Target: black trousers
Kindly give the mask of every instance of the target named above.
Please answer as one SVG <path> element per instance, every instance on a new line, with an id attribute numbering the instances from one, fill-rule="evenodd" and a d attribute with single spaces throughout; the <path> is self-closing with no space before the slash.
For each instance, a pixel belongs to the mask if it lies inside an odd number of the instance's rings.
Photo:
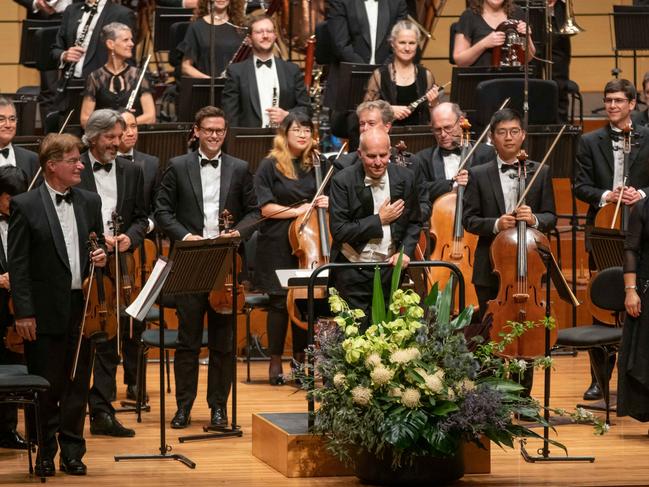
<path id="1" fill-rule="evenodd" d="M 0 404 L 0 435 L 11 432 L 16 430 L 17 426 L 17 405 L 13 404 Z M 20 364 L 23 361 L 21 356 L 10 351 L 5 346 L 3 338 L 6 332 L 6 327 L 0 327 L 0 365 Z"/>
<path id="2" fill-rule="evenodd" d="M 208 374 L 207 401 L 210 408 L 222 407 L 226 406 L 232 382 L 233 368 L 233 337 L 230 316 L 216 313 L 209 305 L 207 294 L 196 294 L 192 295 L 179 295 L 175 297 L 177 314 L 179 320 L 178 341 L 175 353 L 174 366 L 177 408 L 191 410 L 197 393 L 199 365 L 199 355 L 202 341 L 204 316 L 207 312 L 209 357 Z"/>
<path id="3" fill-rule="evenodd" d="M 286 294 L 270 294 L 267 318 L 267 323 L 268 345 L 270 355 L 282 355 L 288 328 L 289 317 L 287 311 Z M 297 353 L 303 353 L 307 345 L 307 332 L 303 329 L 291 322 L 292 342 L 292 347 L 294 355 Z"/>
<path id="4" fill-rule="evenodd" d="M 116 396 L 116 376 L 120 358 L 117 352 L 117 336 L 107 341 L 96 344 L 93 372 L 93 384 L 88 397 L 89 410 L 91 417 L 98 412 L 110 414 L 115 414 L 115 410 L 111 403 Z M 130 320 L 123 316 L 120 320 L 120 338 L 122 342 L 122 354 L 124 358 L 124 380 L 126 384 L 137 384 L 137 357 L 140 337 L 144 328 L 144 323 L 133 320 L 133 338 L 130 337 Z"/>
<path id="5" fill-rule="evenodd" d="M 50 382 L 50 390 L 42 395 L 40 414 L 43 427 L 43 451 L 39 452 L 41 458 L 53 459 L 57 451 L 57 438 L 61 456 L 70 459 L 81 459 L 86 451 L 85 441 L 83 436 L 91 368 L 91 348 L 88 340 L 83 338 L 75 379 L 71 381 L 71 376 L 83 309 L 83 296 L 81 291 L 73 291 L 71 301 L 71 315 L 67 333 L 58 335 L 49 335 L 38 333 L 38 322 L 36 341 L 25 341 L 25 352 L 29 373 L 42 376 Z"/>

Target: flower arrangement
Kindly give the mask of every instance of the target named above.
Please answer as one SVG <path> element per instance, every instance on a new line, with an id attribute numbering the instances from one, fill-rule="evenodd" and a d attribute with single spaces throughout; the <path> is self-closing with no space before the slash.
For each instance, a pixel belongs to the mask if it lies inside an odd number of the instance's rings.
<path id="1" fill-rule="evenodd" d="M 523 387 L 509 378 L 510 372 L 506 362 L 496 356 L 493 342 L 481 345 L 476 352 L 469 351 L 462 329 L 471 321 L 472 307 L 465 308 L 455 319 L 450 316 L 453 291 L 450 284 L 441 292 L 436 284 L 424 302 L 414 291 L 398 289 L 400 266 L 398 262 L 393 277 L 390 303 L 385 307 L 378 269 L 375 278 L 371 325 L 362 333 L 358 322 L 364 317 L 363 311 L 350 309 L 346 302 L 331 288 L 329 301 L 336 326 L 321 328 L 317 334 L 318 347 L 307 351 L 315 361 L 315 371 L 322 384 L 313 380 L 305 386 L 309 394 L 321 406 L 315 411 L 314 432 L 325 435 L 330 450 L 343 461 L 353 461 L 359 447 L 381 458 L 387 451 L 392 457 L 392 466 L 396 467 L 419 456 L 445 457 L 455 455 L 462 442 L 479 442 L 483 435 L 499 446 L 513 447 L 515 438 L 543 438 L 534 431 L 518 423 L 515 418 L 522 414 L 542 424 L 547 424 L 539 414 L 540 406 L 535 400 L 521 395 Z M 565 450 L 559 442 L 549 441 Z"/>

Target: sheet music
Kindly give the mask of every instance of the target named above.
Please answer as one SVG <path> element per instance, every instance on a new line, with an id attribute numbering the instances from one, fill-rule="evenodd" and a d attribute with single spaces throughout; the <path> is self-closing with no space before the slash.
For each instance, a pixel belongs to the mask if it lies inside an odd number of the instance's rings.
<path id="1" fill-rule="evenodd" d="M 159 257 L 146 283 L 138 295 L 133 301 L 131 305 L 125 309 L 126 313 L 138 321 L 142 321 L 145 317 L 157 298 L 168 275 L 171 269 L 171 263 L 166 259 Z"/>

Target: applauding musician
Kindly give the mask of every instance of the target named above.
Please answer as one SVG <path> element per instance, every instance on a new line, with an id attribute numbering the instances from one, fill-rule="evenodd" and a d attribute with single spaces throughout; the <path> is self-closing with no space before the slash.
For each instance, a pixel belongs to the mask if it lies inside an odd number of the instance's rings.
<path id="1" fill-rule="evenodd" d="M 38 451 L 36 475 L 54 476 L 54 460 L 57 450 L 57 432 L 60 449 L 60 470 L 72 475 L 86 475 L 86 466 L 81 460 L 86 450 L 83 434 L 91 367 L 89 343 L 83 338 L 75 379 L 70 380 L 83 311 L 82 283 L 90 268 L 86 242 L 91 231 L 102 236 L 101 201 L 98 195 L 73 187 L 81 181 L 82 164 L 79 153 L 80 141 L 70 134 L 49 134 L 42 142 L 39 155 L 45 183 L 35 190 L 17 196 L 12 199 L 9 229 L 8 262 L 15 313 L 16 330 L 25 339 L 25 353 L 29 372 L 46 378 L 50 384 L 50 390 L 41 395 L 41 423 L 44 427 L 42 451 Z M 99 267 L 106 265 L 106 256 L 103 249 L 96 249 L 89 257 Z"/>
<path id="2" fill-rule="evenodd" d="M 226 209 L 233 216 L 234 231 L 225 236 L 248 238 L 254 231 L 252 224 L 258 217 L 257 205 L 248 163 L 223 153 L 221 148 L 226 136 L 227 126 L 224 111 L 212 106 L 205 106 L 195 116 L 194 135 L 199 141 L 199 150 L 171 159 L 162 179 L 156 200 L 155 219 L 160 228 L 172 241 L 197 240 L 219 236 L 219 217 Z M 207 387 L 207 401 L 211 411 L 210 422 L 211 426 L 226 426 L 228 422 L 226 407 L 232 379 L 233 347 L 229 316 L 217 313 L 210 307 L 207 294 L 177 295 L 176 300 L 179 328 L 174 365 L 177 411 L 171 422 L 171 428 L 186 428 L 190 423 L 190 414 L 197 393 L 199 356 L 202 340 L 204 316 L 207 312 L 209 360 Z"/>

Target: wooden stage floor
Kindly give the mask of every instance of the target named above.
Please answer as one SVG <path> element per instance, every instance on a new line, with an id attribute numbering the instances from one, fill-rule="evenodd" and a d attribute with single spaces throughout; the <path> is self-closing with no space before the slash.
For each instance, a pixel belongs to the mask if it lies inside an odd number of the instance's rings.
<path id="1" fill-rule="evenodd" d="M 181 444 L 177 441 L 178 431 L 167 428 L 167 441 L 173 452 L 182 453 L 197 463 L 196 469 L 192 470 L 173 460 L 132 461 L 115 463 L 112 455 L 134 453 L 157 453 L 159 447 L 158 364 L 150 364 L 148 376 L 153 412 L 143 414 L 143 422 L 138 425 L 132 413 L 120 413 L 120 421 L 138 431 L 135 438 L 118 439 L 91 435 L 86 420 L 87 453 L 84 460 L 88 466 L 88 477 L 73 477 L 58 473 L 47 481 L 48 485 L 121 486 L 176 485 L 202 486 L 347 486 L 360 485 L 354 477 L 299 479 L 287 479 L 251 454 L 251 415 L 255 412 L 301 412 L 306 408 L 303 394 L 288 386 L 273 387 L 261 382 L 266 376 L 266 363 L 254 363 L 252 384 L 241 382 L 245 369 L 242 363 L 239 367 L 239 422 L 244 430 L 241 438 L 200 441 Z M 466 476 L 455 485 L 465 486 L 606 486 L 649 485 L 649 439 L 646 425 L 628 418 L 614 418 L 610 432 L 602 437 L 594 436 L 590 425 L 558 425 L 558 439 L 566 445 L 571 455 L 595 455 L 595 463 L 557 463 L 529 464 L 522 459 L 519 450 L 502 450 L 492 446 L 492 474 Z M 552 403 L 555 407 L 573 407 L 580 399 L 589 379 L 587 354 L 582 353 L 577 357 L 555 357 Z M 36 484 L 38 479 L 28 477 L 26 454 L 0 449 L 0 485 Z M 201 425 L 209 420 L 209 411 L 205 403 L 206 367 L 201 367 L 199 394 L 193 411 L 192 424 L 183 434 L 202 433 Z M 167 396 L 167 423 L 176 409 L 173 394 Z M 541 399 L 543 381 L 538 373 L 534 391 L 536 397 Z M 529 444 L 528 450 L 531 454 L 542 445 Z M 124 394 L 124 387 L 119 386 L 118 398 Z M 553 455 L 561 455 L 561 451 L 554 448 Z"/>

